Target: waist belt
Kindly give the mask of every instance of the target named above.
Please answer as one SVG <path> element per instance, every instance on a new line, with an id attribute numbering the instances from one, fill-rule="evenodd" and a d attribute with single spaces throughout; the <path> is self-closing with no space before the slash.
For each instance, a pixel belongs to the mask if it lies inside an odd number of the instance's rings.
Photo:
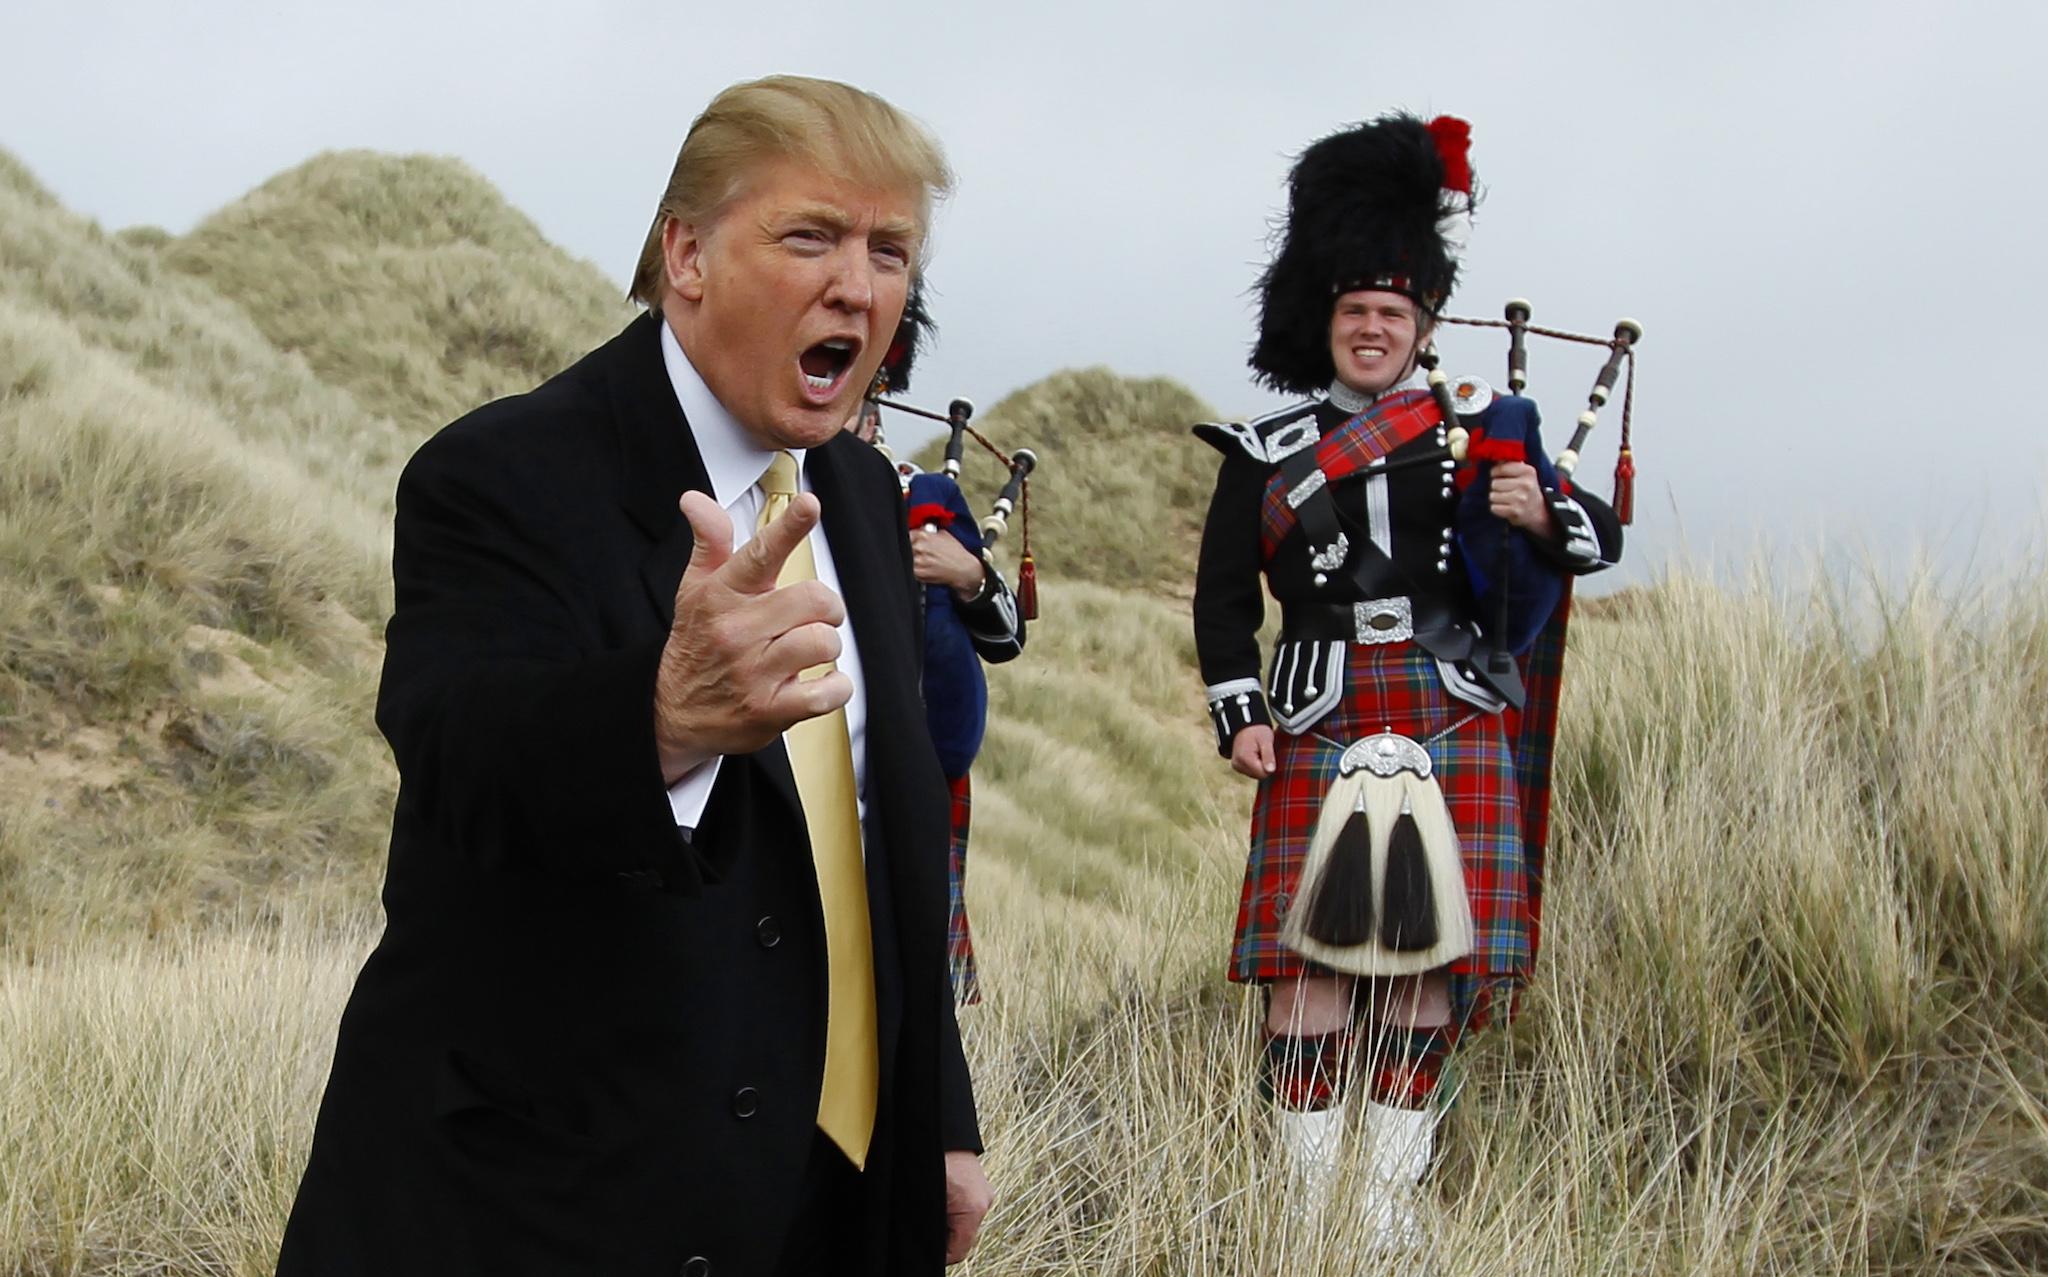
<path id="1" fill-rule="evenodd" d="M 1384 644 L 1414 639 L 1419 635 L 1432 635 L 1458 627 L 1458 620 L 1445 604 L 1437 600 L 1416 600 L 1403 595 L 1351 603 L 1283 603 L 1280 641 L 1344 641 L 1367 645 Z"/>
<path id="2" fill-rule="evenodd" d="M 1375 646 L 1410 640 L 1436 661 L 1448 693 L 1492 714 L 1508 704 L 1520 707 L 1525 699 L 1520 674 L 1511 661 L 1503 671 L 1490 668 L 1497 653 L 1472 624 L 1460 618 L 1444 600 L 1398 596 L 1353 603 L 1283 603 L 1280 644 L 1344 642 Z M 1298 730 L 1280 722 L 1284 730 Z"/>

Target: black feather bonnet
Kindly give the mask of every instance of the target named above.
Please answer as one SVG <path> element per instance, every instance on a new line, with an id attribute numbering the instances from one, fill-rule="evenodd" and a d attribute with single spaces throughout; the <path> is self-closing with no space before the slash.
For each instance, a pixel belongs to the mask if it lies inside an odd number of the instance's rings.
<path id="1" fill-rule="evenodd" d="M 1277 253 L 1258 282 L 1261 310 L 1258 338 L 1248 362 L 1267 386 L 1293 393 L 1319 392 L 1334 379 L 1328 334 L 1336 296 L 1369 287 L 1404 293 L 1434 315 L 1455 287 L 1463 224 L 1473 206 L 1468 124 L 1451 116 L 1426 122 L 1408 113 L 1393 113 L 1322 138 L 1302 152 L 1290 173 L 1288 214 Z"/>
<path id="2" fill-rule="evenodd" d="M 926 341 L 935 335 L 936 327 L 924 303 L 922 276 L 912 282 L 898 327 L 868 393 L 870 398 L 909 390 L 911 372 L 916 356 Z"/>

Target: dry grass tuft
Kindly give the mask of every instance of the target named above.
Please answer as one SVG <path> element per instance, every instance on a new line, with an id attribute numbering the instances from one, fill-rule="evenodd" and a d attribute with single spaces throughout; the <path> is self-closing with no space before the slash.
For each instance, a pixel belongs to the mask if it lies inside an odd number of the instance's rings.
<path id="1" fill-rule="evenodd" d="M 238 926 L 153 940 L 137 937 L 50 950 L 34 965 L 12 960 L 0 988 L 0 1169 L 0 1270 L 11 1273 L 268 1274 L 274 1267 L 276 1239 L 296 1183 L 331 1049 L 333 1019 L 373 935 L 367 916 L 322 925 Z"/>

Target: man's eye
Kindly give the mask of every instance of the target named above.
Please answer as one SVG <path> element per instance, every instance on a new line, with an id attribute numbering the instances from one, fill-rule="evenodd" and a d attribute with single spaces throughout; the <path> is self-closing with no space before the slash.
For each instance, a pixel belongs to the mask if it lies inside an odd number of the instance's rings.
<path id="1" fill-rule="evenodd" d="M 873 256 L 894 268 L 906 268 L 910 261 L 908 251 L 899 245 L 880 244 L 871 249 Z"/>
<path id="2" fill-rule="evenodd" d="M 786 233 L 784 240 L 796 247 L 813 248 L 829 247 L 830 239 L 823 231 L 813 228 L 803 228 Z"/>

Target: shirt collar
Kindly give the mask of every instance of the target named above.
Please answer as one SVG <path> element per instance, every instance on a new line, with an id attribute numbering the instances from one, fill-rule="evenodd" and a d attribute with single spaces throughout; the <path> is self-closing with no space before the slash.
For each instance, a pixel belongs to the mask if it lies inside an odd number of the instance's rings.
<path id="1" fill-rule="evenodd" d="M 1352 389 L 1339 379 L 1333 379 L 1326 393 L 1329 402 L 1342 411 L 1354 413 L 1363 411 L 1387 395 L 1425 388 L 1428 384 L 1425 370 L 1418 367 L 1401 381 L 1374 396 L 1366 395 Z"/>
<path id="2" fill-rule="evenodd" d="M 686 419 L 708 475 L 714 498 L 727 508 L 758 483 L 777 451 L 763 448 L 712 393 L 679 344 L 665 317 L 660 325 L 660 339 L 665 367 L 674 393 Z M 807 450 L 793 447 L 789 451 L 801 473 Z"/>

